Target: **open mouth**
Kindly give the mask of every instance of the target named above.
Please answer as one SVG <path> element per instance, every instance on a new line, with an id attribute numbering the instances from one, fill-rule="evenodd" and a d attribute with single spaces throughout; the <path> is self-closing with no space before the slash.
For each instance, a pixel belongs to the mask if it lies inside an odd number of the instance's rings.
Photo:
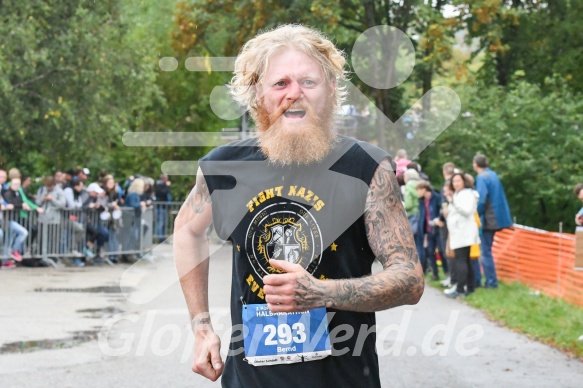
<path id="1" fill-rule="evenodd" d="M 304 117 L 306 115 L 306 111 L 301 109 L 290 109 L 283 113 L 286 118 L 295 118 L 299 119 Z"/>

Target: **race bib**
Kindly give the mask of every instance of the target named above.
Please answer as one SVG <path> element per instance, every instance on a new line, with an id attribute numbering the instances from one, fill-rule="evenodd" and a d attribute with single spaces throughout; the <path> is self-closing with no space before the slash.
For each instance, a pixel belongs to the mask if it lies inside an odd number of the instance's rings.
<path id="1" fill-rule="evenodd" d="M 283 313 L 272 313 L 265 304 L 244 305 L 242 315 L 245 354 L 247 363 L 256 366 L 283 364 L 319 360 L 329 356 L 331 352 L 326 311 L 324 307 L 301 312 Z"/>

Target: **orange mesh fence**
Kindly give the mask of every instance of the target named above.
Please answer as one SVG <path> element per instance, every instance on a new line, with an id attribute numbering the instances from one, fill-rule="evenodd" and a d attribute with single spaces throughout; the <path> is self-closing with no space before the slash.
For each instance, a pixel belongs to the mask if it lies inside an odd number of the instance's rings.
<path id="1" fill-rule="evenodd" d="M 506 229 L 496 233 L 493 248 L 493 254 L 499 278 L 506 281 L 518 281 L 526 284 L 549 296 L 561 298 L 576 305 L 583 306 L 583 271 L 575 271 L 575 238 L 573 234 L 551 232 L 515 225 L 514 230 Z"/>

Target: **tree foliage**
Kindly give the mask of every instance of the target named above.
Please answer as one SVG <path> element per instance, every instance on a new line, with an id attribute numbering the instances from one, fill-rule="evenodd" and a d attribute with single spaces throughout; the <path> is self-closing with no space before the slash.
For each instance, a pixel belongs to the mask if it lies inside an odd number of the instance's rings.
<path id="1" fill-rule="evenodd" d="M 459 16 L 460 24 L 466 28 L 468 41 L 477 40 L 480 44 L 475 54 L 485 54 L 485 65 L 482 70 L 482 78 L 488 82 L 504 86 L 509 85 L 517 71 L 527 80 L 544 87 L 546 79 L 554 75 L 559 75 L 573 91 L 583 92 L 583 79 L 577 75 L 583 53 L 579 25 L 583 9 L 583 2 L 568 0 L 541 1 L 535 0 L 477 0 L 475 1 L 457 1 L 461 12 Z"/>
<path id="2" fill-rule="evenodd" d="M 558 230 L 559 222 L 564 222 L 567 231 L 574 227 L 573 215 L 578 203 L 572 194 L 572 186 L 583 177 L 583 167 L 580 154 L 583 147 L 583 101 L 579 95 L 573 94 L 560 78 L 552 78 L 545 87 L 551 92 L 544 92 L 540 86 L 522 80 L 511 84 L 509 89 L 500 86 L 486 87 L 479 85 L 465 85 L 458 88 L 464 107 L 465 117 L 461 117 L 421 154 L 421 162 L 434 178 L 440 176 L 442 163 L 451 161 L 464 170 L 473 174 L 472 163 L 474 155 L 481 153 L 486 155 L 503 182 L 512 212 L 518 223 L 550 230 Z"/>
<path id="3" fill-rule="evenodd" d="M 123 132 L 133 128 L 141 122 L 144 110 L 158 98 L 152 52 L 126 39 L 129 26 L 121 22 L 119 2 L 112 0 L 95 2 L 87 0 L 45 1 L 40 0 L 23 2 L 7 0 L 2 2 L 3 21 L 0 25 L 0 33 L 3 37 L 0 47 L 0 131 L 2 138 L 0 145 L 0 165 L 16 165 L 25 170 L 46 173 L 55 167 L 70 166 L 74 163 L 99 165 L 108 164 L 105 155 L 120 144 Z"/>

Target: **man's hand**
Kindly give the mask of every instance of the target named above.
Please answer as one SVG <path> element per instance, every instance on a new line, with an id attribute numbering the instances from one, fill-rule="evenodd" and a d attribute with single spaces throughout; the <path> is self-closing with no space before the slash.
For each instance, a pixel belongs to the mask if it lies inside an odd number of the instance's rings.
<path id="1" fill-rule="evenodd" d="M 29 211 L 31 210 L 30 206 L 26 203 L 24 203 L 22 204 L 23 210 Z"/>
<path id="2" fill-rule="evenodd" d="M 273 267 L 286 273 L 266 275 L 263 279 L 267 305 L 271 312 L 291 312 L 304 311 L 315 308 L 325 306 L 326 302 L 325 292 L 326 288 L 325 281 L 317 279 L 310 274 L 300 265 L 291 263 L 281 260 L 270 259 L 269 263 Z"/>
<path id="3" fill-rule="evenodd" d="M 575 218 L 575 221 L 578 226 L 583 226 L 583 215 L 579 215 L 577 214 Z"/>
<path id="4" fill-rule="evenodd" d="M 9 204 L 5 206 L 5 208 L 6 210 L 10 210 L 14 209 L 14 205 L 13 204 Z"/>
<path id="5" fill-rule="evenodd" d="M 211 328 L 205 327 L 196 327 L 195 332 L 194 359 L 192 371 L 205 377 L 212 381 L 216 381 L 222 373 L 223 367 L 223 362 L 220 353 L 220 338 Z"/>
<path id="6" fill-rule="evenodd" d="M 46 201 L 50 201 L 54 198 L 50 195 L 45 195 L 43 200 Z"/>
<path id="7" fill-rule="evenodd" d="M 36 209 L 38 214 L 43 214 L 44 212 L 44 208 L 39 207 Z"/>

